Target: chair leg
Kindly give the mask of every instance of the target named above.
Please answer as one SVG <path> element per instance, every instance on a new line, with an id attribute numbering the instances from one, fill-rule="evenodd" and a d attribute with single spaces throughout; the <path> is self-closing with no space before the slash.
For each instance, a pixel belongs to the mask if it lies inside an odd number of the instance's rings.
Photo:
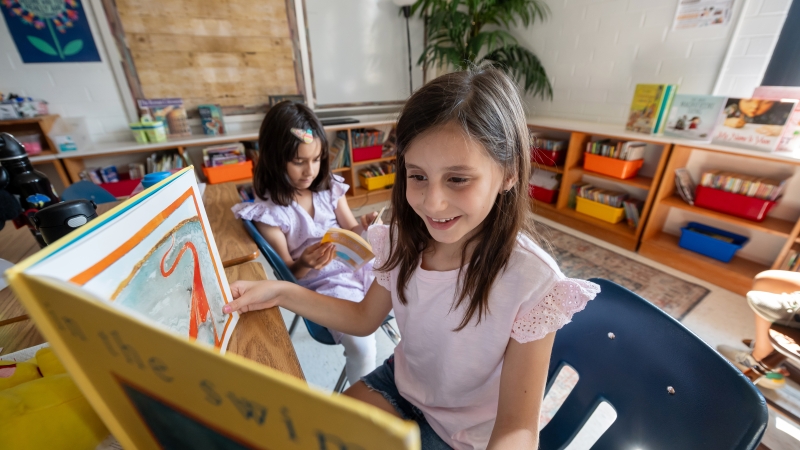
<path id="1" fill-rule="evenodd" d="M 343 392 L 347 383 L 346 372 L 346 368 L 343 368 L 343 369 L 339 378 L 335 386 L 333 391 L 340 394 Z"/>
<path id="2" fill-rule="evenodd" d="M 288 331 L 290 338 L 292 337 L 298 323 L 300 319 L 300 316 L 296 314 L 292 322 Z"/>
<path id="3" fill-rule="evenodd" d="M 398 345 L 401 339 L 400 335 L 388 321 L 382 324 L 381 327 L 387 335 L 392 342 L 396 345 Z"/>

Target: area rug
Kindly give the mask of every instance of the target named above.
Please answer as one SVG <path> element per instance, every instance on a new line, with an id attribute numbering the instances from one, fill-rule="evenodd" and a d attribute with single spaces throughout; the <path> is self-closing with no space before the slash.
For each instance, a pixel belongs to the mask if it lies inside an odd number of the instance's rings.
<path id="1" fill-rule="evenodd" d="M 681 279 L 576 237 L 547 226 L 539 221 L 537 229 L 543 239 L 544 248 L 553 255 L 565 275 L 572 278 L 587 279 L 596 277 L 607 279 L 625 287 L 643 297 L 675 318 L 680 320 L 709 293 L 708 289 Z"/>

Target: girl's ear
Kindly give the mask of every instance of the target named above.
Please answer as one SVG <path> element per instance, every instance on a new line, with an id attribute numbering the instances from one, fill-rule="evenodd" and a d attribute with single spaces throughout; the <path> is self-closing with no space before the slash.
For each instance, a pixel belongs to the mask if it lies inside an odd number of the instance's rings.
<path id="1" fill-rule="evenodd" d="M 503 184 L 502 189 L 503 192 L 506 192 L 513 188 L 516 184 L 518 180 L 518 177 L 515 173 L 507 178 L 506 179 Z"/>

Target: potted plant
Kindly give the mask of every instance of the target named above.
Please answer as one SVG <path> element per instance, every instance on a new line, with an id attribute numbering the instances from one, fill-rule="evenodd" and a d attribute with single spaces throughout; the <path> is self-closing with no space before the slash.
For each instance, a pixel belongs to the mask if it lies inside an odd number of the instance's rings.
<path id="1" fill-rule="evenodd" d="M 474 64 L 489 63 L 501 69 L 520 82 L 525 92 L 543 98 L 552 98 L 552 86 L 538 57 L 528 49 L 520 45 L 507 29 L 520 23 L 526 28 L 538 18 L 543 21 L 550 12 L 544 0 L 417 0 L 412 7 L 412 14 L 418 13 L 426 24 L 426 45 L 417 64 L 429 67 L 462 70 Z"/>

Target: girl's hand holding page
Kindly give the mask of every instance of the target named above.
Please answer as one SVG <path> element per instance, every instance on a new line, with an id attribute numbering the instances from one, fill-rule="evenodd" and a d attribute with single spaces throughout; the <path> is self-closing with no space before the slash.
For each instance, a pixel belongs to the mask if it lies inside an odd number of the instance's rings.
<path id="1" fill-rule="evenodd" d="M 234 299 L 235 300 L 223 306 L 223 314 L 229 314 L 234 311 L 241 313 L 274 307 L 278 305 L 279 287 L 284 282 L 276 281 L 237 281 L 229 285 Z"/>
<path id="2" fill-rule="evenodd" d="M 299 259 L 300 263 L 311 269 L 317 270 L 321 269 L 330 263 L 335 256 L 335 246 L 329 243 L 318 243 L 310 246 L 305 249 Z"/>

